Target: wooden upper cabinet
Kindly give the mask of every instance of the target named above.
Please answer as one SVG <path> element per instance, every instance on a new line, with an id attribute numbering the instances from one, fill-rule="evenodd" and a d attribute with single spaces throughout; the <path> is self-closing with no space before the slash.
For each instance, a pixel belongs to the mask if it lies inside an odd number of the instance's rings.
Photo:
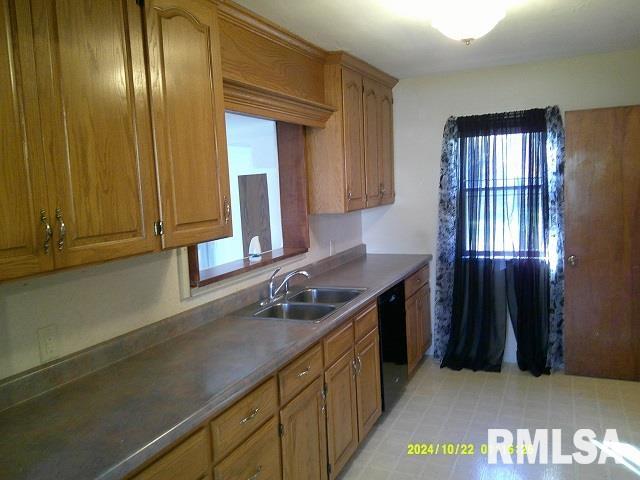
<path id="1" fill-rule="evenodd" d="M 316 214 L 331 213 L 343 213 L 385 203 L 392 203 L 394 199 L 393 171 L 392 88 L 398 80 L 344 52 L 335 52 L 328 55 L 325 70 L 325 86 L 326 102 L 336 109 L 324 129 L 308 128 L 306 132 L 306 153 L 309 181 L 309 197 L 310 213 Z"/>
<path id="2" fill-rule="evenodd" d="M 327 447 L 326 424 L 324 408 L 322 377 L 318 377 L 280 411 L 281 429 L 282 461 L 282 480 L 296 480 L 300 479 L 327 480 Z"/>
<path id="3" fill-rule="evenodd" d="M 162 242 L 165 248 L 198 243 L 232 235 L 231 215 L 220 54 L 216 6 L 208 0 L 147 0 L 145 3 L 152 113 L 163 233 Z"/>
<path id="4" fill-rule="evenodd" d="M 363 84 L 361 75 L 346 68 L 342 70 L 342 83 L 344 115 L 344 147 L 345 151 L 344 158 L 346 174 L 346 210 L 351 211 L 363 208 L 366 204 L 365 189 L 365 170 L 363 146 L 363 125 L 362 121 L 363 111 L 363 99 L 362 94 Z"/>
<path id="5" fill-rule="evenodd" d="M 158 247 L 153 232 L 153 223 L 157 219 L 156 196 L 145 73 L 141 10 L 134 0 L 104 0 L 97 2 L 79 2 L 72 0 L 32 0 L 33 17 L 39 21 L 34 25 L 40 101 L 43 127 L 42 133 L 49 170 L 48 189 L 51 208 L 51 222 L 54 233 L 55 266 L 59 268 L 152 251 Z"/>
<path id="6" fill-rule="evenodd" d="M 366 206 L 370 207 L 378 205 L 381 199 L 380 154 L 379 150 L 381 130 L 380 129 L 380 91 L 378 83 L 364 77 L 363 84 L 363 113 L 364 135 L 364 152 L 366 184 Z"/>
<path id="7" fill-rule="evenodd" d="M 393 100 L 391 88 L 380 84 L 378 86 L 379 114 L 378 121 L 379 125 L 378 146 L 378 165 L 380 188 L 380 204 L 389 204 L 394 202 L 395 198 L 394 165 L 393 122 Z"/>
<path id="8" fill-rule="evenodd" d="M 52 213 L 47 200 L 44 162 L 40 137 L 40 123 L 37 94 L 30 8 L 28 2 L 1 0 L 0 5 L 0 122 L 2 129 L 0 142 L 0 280 L 43 272 L 53 268 L 53 242 L 48 238 L 46 225 L 52 221 Z"/>

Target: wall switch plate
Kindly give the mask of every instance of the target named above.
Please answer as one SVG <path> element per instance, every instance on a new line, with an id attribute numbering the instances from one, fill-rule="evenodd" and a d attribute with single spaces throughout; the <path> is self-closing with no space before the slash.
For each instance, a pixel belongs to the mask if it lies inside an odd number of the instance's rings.
<path id="1" fill-rule="evenodd" d="M 43 364 L 58 357 L 58 333 L 56 324 L 52 324 L 41 328 L 37 330 L 39 343 L 40 359 Z"/>
<path id="2" fill-rule="evenodd" d="M 330 256 L 333 256 L 335 253 L 335 240 L 330 240 L 329 243 L 329 252 Z"/>

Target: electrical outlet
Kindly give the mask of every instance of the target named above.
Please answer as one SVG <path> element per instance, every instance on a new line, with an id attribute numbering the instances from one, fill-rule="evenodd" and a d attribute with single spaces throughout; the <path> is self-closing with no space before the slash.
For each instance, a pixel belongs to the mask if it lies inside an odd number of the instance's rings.
<path id="1" fill-rule="evenodd" d="M 333 256 L 335 253 L 335 240 L 330 240 L 329 243 L 329 250 L 330 256 Z"/>
<path id="2" fill-rule="evenodd" d="M 40 356 L 41 363 L 45 363 L 58 357 L 58 335 L 57 326 L 54 324 L 38 329 L 38 336 Z"/>

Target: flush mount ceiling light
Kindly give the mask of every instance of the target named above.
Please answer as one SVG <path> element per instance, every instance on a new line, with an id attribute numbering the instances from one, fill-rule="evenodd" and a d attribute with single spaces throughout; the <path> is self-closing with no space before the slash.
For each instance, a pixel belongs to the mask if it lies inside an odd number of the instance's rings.
<path id="1" fill-rule="evenodd" d="M 528 0 L 379 0 L 397 15 L 416 21 L 430 21 L 432 26 L 449 38 L 463 42 L 468 45 L 473 41 L 487 34 L 506 16 L 507 9 L 513 6 L 524 4 Z"/>
<path id="2" fill-rule="evenodd" d="M 434 6 L 431 22 L 433 27 L 449 38 L 463 42 L 469 46 L 472 41 L 486 35 L 506 16 L 507 2 L 498 0 L 445 0 Z"/>

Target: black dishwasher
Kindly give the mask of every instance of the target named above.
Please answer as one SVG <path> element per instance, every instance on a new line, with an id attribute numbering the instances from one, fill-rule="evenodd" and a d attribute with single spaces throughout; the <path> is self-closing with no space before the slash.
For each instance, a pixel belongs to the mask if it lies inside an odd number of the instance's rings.
<path id="1" fill-rule="evenodd" d="M 400 282 L 378 297 L 378 306 L 380 330 L 381 362 L 382 397 L 383 411 L 389 411 L 396 402 L 403 392 L 408 379 L 407 366 L 407 350 L 405 312 L 404 282 Z"/>

